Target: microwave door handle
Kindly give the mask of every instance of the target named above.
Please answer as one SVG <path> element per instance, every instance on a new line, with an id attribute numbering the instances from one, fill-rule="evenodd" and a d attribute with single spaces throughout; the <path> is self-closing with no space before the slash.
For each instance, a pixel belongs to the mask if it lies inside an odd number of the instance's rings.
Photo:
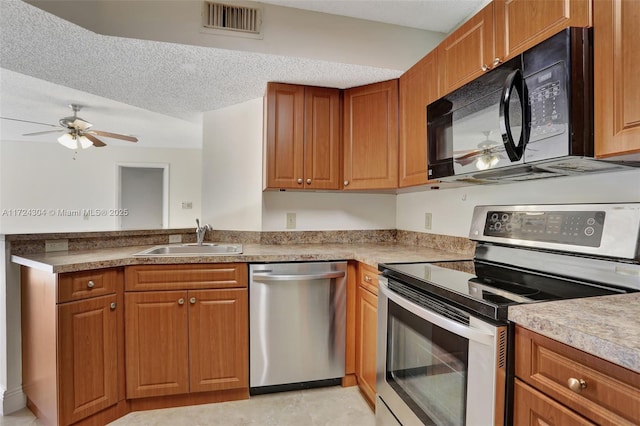
<path id="1" fill-rule="evenodd" d="M 520 70 L 514 70 L 508 76 L 505 81 L 499 107 L 499 117 L 503 143 L 508 156 L 511 161 L 518 161 L 522 158 L 526 141 L 525 135 L 527 126 L 523 122 L 520 138 L 516 146 L 511 130 L 509 111 L 511 98 L 514 88 L 518 93 L 521 103 L 523 118 L 524 122 L 525 110 L 525 104 L 526 100 L 524 96 L 522 87 L 523 83 L 522 75 Z"/>

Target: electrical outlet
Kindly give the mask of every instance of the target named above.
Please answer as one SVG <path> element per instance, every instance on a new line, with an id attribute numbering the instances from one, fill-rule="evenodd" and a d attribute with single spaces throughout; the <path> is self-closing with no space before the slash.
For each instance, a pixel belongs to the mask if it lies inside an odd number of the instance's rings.
<path id="1" fill-rule="evenodd" d="M 182 209 L 192 209 L 193 206 L 191 205 L 194 203 L 190 202 L 182 202 Z"/>
<path id="2" fill-rule="evenodd" d="M 181 243 L 182 241 L 182 235 L 178 235 L 180 234 L 176 235 L 169 235 L 169 243 Z"/>
<path id="3" fill-rule="evenodd" d="M 425 212 L 425 229 L 430 230 L 432 227 L 432 213 L 428 212 Z"/>
<path id="4" fill-rule="evenodd" d="M 66 251 L 68 251 L 68 240 L 66 239 L 61 239 L 59 240 L 45 240 L 45 252 Z"/>
<path id="5" fill-rule="evenodd" d="M 287 213 L 286 216 L 286 229 L 295 229 L 296 227 L 296 213 Z"/>

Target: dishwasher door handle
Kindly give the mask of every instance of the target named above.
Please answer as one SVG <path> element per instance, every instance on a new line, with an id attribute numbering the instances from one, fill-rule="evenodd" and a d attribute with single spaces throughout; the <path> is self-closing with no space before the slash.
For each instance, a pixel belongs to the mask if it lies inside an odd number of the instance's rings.
<path id="1" fill-rule="evenodd" d="M 343 271 L 331 271 L 331 272 L 312 274 L 286 274 L 254 273 L 252 275 L 252 280 L 260 282 L 270 282 L 293 281 L 302 281 L 341 278 L 347 274 Z"/>

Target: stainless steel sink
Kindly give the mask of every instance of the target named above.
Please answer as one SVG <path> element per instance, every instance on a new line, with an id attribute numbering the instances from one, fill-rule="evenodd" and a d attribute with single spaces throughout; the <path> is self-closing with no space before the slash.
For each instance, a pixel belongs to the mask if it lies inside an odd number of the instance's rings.
<path id="1" fill-rule="evenodd" d="M 163 245 L 157 246 L 151 248 L 134 254 L 134 256 L 198 256 L 221 255 L 225 255 L 242 254 L 242 244 L 229 244 L 205 243 L 201 245 L 193 244 Z"/>

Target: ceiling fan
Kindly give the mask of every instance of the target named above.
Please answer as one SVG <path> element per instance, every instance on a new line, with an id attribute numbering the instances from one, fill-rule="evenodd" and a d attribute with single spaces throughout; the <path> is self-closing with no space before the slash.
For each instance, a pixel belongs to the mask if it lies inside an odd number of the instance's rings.
<path id="1" fill-rule="evenodd" d="M 484 131 L 485 139 L 477 145 L 477 149 L 464 151 L 456 151 L 457 154 L 463 154 L 453 158 L 454 161 L 462 166 L 465 166 L 475 161 L 476 168 L 480 170 L 485 170 L 494 166 L 499 162 L 500 158 L 504 158 L 499 151 L 503 151 L 503 144 L 489 139 L 491 131 Z"/>
<path id="2" fill-rule="evenodd" d="M 99 136 L 123 140 L 131 142 L 138 142 L 137 138 L 132 136 L 91 129 L 93 125 L 89 122 L 77 116 L 77 114 L 83 106 L 74 104 L 69 105 L 73 112 L 73 116 L 66 117 L 59 119 L 59 125 L 55 125 L 25 120 L 2 117 L 3 119 L 30 123 L 48 126 L 57 128 L 56 130 L 52 130 L 23 134 L 23 136 L 31 136 L 51 133 L 66 132 L 57 139 L 59 143 L 68 148 L 73 149 L 80 147 L 84 149 L 91 146 L 102 147 L 107 146 L 104 142 L 96 137 Z"/>

